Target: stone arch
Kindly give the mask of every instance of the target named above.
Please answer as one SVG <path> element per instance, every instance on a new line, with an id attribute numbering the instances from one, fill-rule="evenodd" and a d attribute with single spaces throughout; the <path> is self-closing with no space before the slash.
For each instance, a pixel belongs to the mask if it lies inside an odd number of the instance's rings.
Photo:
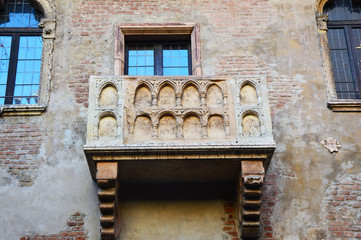
<path id="1" fill-rule="evenodd" d="M 105 137 L 108 138 L 116 138 L 117 136 L 117 119 L 115 115 L 113 113 L 109 112 L 105 112 L 99 116 L 98 127 L 98 137 L 101 138 Z"/>
<path id="2" fill-rule="evenodd" d="M 161 84 L 163 85 L 159 88 L 158 99 L 157 105 L 161 107 L 172 107 L 176 106 L 176 93 L 173 85 L 170 84 L 166 82 L 165 84 Z"/>
<path id="3" fill-rule="evenodd" d="M 246 111 L 242 116 L 242 128 L 243 136 L 248 137 L 257 137 L 261 136 L 261 124 L 259 116 L 259 114 L 253 111 Z"/>
<path id="4" fill-rule="evenodd" d="M 202 137 L 202 126 L 200 117 L 196 114 L 194 113 L 190 113 L 186 115 L 185 116 L 183 122 L 183 137 L 186 139 L 198 139 Z"/>
<path id="5" fill-rule="evenodd" d="M 167 140 L 170 139 L 174 139 L 178 136 L 177 135 L 176 118 L 171 114 L 164 114 L 160 116 L 158 124 L 158 137 L 161 139 Z"/>
<path id="6" fill-rule="evenodd" d="M 101 88 L 99 96 L 99 105 L 102 106 L 115 106 L 118 104 L 119 94 L 118 90 L 115 85 L 111 83 L 107 83 Z"/>
<path id="7" fill-rule="evenodd" d="M 208 137 L 211 138 L 224 138 L 226 137 L 225 124 L 224 118 L 220 115 L 212 115 L 208 118 L 207 129 Z"/>
<path id="8" fill-rule="evenodd" d="M 317 0 L 316 3 L 315 7 L 316 13 L 320 14 L 324 13 L 323 12 L 324 5 L 330 0 Z"/>
<path id="9" fill-rule="evenodd" d="M 54 11 L 51 5 L 48 0 L 30 0 L 30 4 L 35 8 L 43 13 L 45 18 L 51 18 L 55 17 L 54 15 Z"/>
<path id="10" fill-rule="evenodd" d="M 334 0 L 317 0 L 316 3 L 315 8 L 316 14 L 323 14 L 323 12 L 324 6 L 329 2 Z M 360 3 L 361 3 L 361 0 L 352 0 Z"/>
<path id="11" fill-rule="evenodd" d="M 207 89 L 206 102 L 207 106 L 214 107 L 218 107 L 223 106 L 223 97 L 224 95 L 222 89 L 216 84 L 210 84 Z"/>
<path id="12" fill-rule="evenodd" d="M 258 104 L 258 93 L 257 88 L 253 83 L 246 81 L 248 82 L 243 83 L 240 88 L 240 92 L 239 96 L 240 100 L 240 104 L 249 105 L 254 105 Z"/>
<path id="13" fill-rule="evenodd" d="M 185 107 L 199 107 L 201 103 L 199 89 L 197 85 L 193 83 L 188 83 L 184 85 L 182 92 L 182 106 Z"/>
<path id="14" fill-rule="evenodd" d="M 151 139 L 152 137 L 152 123 L 151 118 L 147 115 L 139 115 L 141 116 L 137 116 L 134 123 L 134 140 L 137 141 L 146 141 Z"/>
<path id="15" fill-rule="evenodd" d="M 134 105 L 137 107 L 150 107 L 152 104 L 152 97 L 151 90 L 147 84 L 141 83 L 137 88 L 135 92 L 134 101 Z"/>

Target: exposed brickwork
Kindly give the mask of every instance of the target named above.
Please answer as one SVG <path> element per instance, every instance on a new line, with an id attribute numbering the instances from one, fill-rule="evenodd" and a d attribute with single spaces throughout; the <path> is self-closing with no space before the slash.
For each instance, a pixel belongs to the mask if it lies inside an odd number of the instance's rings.
<path id="1" fill-rule="evenodd" d="M 361 173 L 357 174 L 347 174 L 331 185 L 327 190 L 325 194 L 326 195 L 323 204 L 323 208 L 325 212 L 324 220 L 328 229 L 328 240 L 342 240 L 361 239 Z"/>
<path id="2" fill-rule="evenodd" d="M 181 1 L 175 0 L 166 1 L 156 0 L 109 0 L 105 1 L 101 0 L 83 0 L 78 11 L 74 12 L 73 19 L 74 27 L 79 28 L 78 33 L 83 36 L 95 35 L 102 36 L 108 29 L 112 16 L 123 15 L 137 16 L 150 15 L 154 15 L 159 16 L 167 14 L 178 14 L 186 16 L 197 11 L 197 15 L 207 19 L 213 31 L 223 37 L 227 37 L 254 36 L 262 32 L 275 18 L 276 11 L 272 4 L 267 0 L 198 0 L 200 1 L 186 0 Z"/>
<path id="3" fill-rule="evenodd" d="M 262 205 L 261 210 L 261 231 L 262 235 L 261 239 L 264 240 L 275 240 L 273 230 L 273 223 L 272 218 L 275 204 L 276 204 L 279 191 L 276 180 L 276 175 L 272 174 L 268 174 L 266 177 L 265 182 L 263 186 Z"/>
<path id="4" fill-rule="evenodd" d="M 72 36 L 77 47 L 78 56 L 72 63 L 70 75 L 69 86 L 73 91 L 75 95 L 76 102 L 87 106 L 88 90 L 88 83 L 89 75 L 104 74 L 110 74 L 112 73 L 108 66 L 104 65 L 104 51 L 108 55 L 110 50 L 114 52 L 113 46 L 109 47 L 113 40 L 108 37 L 113 36 L 115 27 L 111 20 L 120 16 L 135 20 L 139 17 L 148 15 L 161 16 L 171 14 L 175 16 L 186 16 L 187 21 L 194 22 L 207 21 L 207 26 L 200 26 L 209 28 L 216 35 L 221 38 L 250 37 L 255 36 L 263 32 L 268 25 L 276 18 L 276 10 L 268 0 L 201 0 L 199 1 L 187 0 L 178 1 L 174 0 L 169 1 L 151 0 L 81 0 L 73 11 L 71 22 Z M 99 46 L 96 50 L 87 48 L 95 44 Z"/>
<path id="5" fill-rule="evenodd" d="M 20 238 L 20 240 L 84 240 L 89 239 L 87 230 L 84 229 L 84 222 L 85 214 L 75 213 L 67 220 L 67 228 L 58 234 L 43 235 L 35 233 L 29 234 Z"/>
<path id="6" fill-rule="evenodd" d="M 12 174 L 16 176 L 21 186 L 28 186 L 33 184 L 33 181 L 36 176 L 36 172 L 38 168 L 39 164 L 37 157 L 41 145 L 43 141 L 43 134 L 38 124 L 26 123 L 25 121 L 15 123 L 1 124 L 0 129 L 0 168 L 5 169 Z"/>
<path id="7" fill-rule="evenodd" d="M 280 75 L 272 70 L 265 62 L 255 56 L 225 56 L 223 55 L 218 57 L 217 75 L 264 75 L 267 77 L 269 96 L 270 106 L 273 115 L 276 110 L 282 108 L 286 105 L 291 102 L 300 95 L 301 91 L 301 87 L 299 82 L 292 78 L 288 76 Z"/>
<path id="8" fill-rule="evenodd" d="M 227 240 L 240 240 L 239 236 L 239 227 L 237 217 L 237 210 L 233 201 L 227 201 L 226 203 L 225 201 L 223 205 L 224 209 L 224 217 L 222 217 L 223 226 L 223 230 L 224 234 L 222 235 L 222 239 Z"/>

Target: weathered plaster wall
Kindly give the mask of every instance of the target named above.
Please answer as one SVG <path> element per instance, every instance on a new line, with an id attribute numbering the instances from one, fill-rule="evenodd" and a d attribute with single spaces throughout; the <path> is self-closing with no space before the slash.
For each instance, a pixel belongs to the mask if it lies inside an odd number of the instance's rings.
<path id="1" fill-rule="evenodd" d="M 197 239 L 228 239 L 223 232 L 223 228 L 222 219 L 225 215 L 221 201 L 185 201 L 181 202 L 177 201 L 168 201 L 148 202 L 140 201 L 136 202 L 132 201 L 123 203 L 120 209 L 123 217 L 121 234 L 120 239 L 132 239 L 136 240 L 147 239 L 192 239 L 196 236 Z"/>
<path id="2" fill-rule="evenodd" d="M 65 226 L 65 220 L 75 212 L 85 213 L 85 227 L 89 232 L 89 239 L 98 239 L 99 219 L 97 189 L 90 176 L 82 148 L 85 143 L 88 80 L 90 75 L 110 75 L 114 73 L 114 32 L 116 23 L 157 23 L 196 22 L 200 24 L 202 70 L 204 75 L 262 74 L 267 76 L 269 90 L 274 132 L 277 148 L 271 163 L 268 174 L 272 179 L 266 187 L 264 222 L 264 239 L 330 239 L 341 231 L 329 228 L 332 224 L 325 211 L 334 207 L 326 204 L 336 183 L 349 176 L 350 186 L 355 187 L 354 195 L 357 203 L 354 209 L 358 209 L 360 185 L 354 179 L 361 169 L 361 145 L 359 141 L 361 126 L 360 113 L 336 113 L 326 108 L 327 97 L 315 19 L 315 1 L 263 0 L 194 1 L 190 0 L 173 1 L 49 0 L 55 5 L 57 22 L 50 100 L 47 111 L 41 117 L 0 117 L 2 143 L 10 143 L 3 138 L 17 138 L 24 142 L 34 142 L 34 150 L 18 149 L 12 150 L 8 147 L 0 150 L 0 195 L 1 207 L 0 230 L 2 239 L 18 239 L 30 232 L 45 234 L 59 233 Z M 183 208 L 171 209 L 172 203 L 163 205 L 153 202 L 146 203 L 128 203 L 122 206 L 124 213 L 125 239 L 135 239 L 135 222 L 146 223 L 144 211 L 160 219 L 156 226 L 163 222 L 171 215 L 174 225 L 182 223 L 185 209 L 195 217 L 185 227 L 194 235 L 183 235 L 184 239 L 215 239 L 223 233 L 221 217 L 223 213 L 219 202 L 203 205 L 197 209 L 197 204 L 183 203 Z M 325 137 L 333 137 L 343 145 L 338 153 L 331 153 L 319 144 Z M 5 132 L 13 126 L 26 124 L 33 128 L 35 136 L 22 136 L 14 127 L 13 132 Z M 360 233 L 360 217 L 357 211 L 352 227 L 343 238 L 351 239 Z M 351 217 L 341 209 L 335 207 L 335 220 Z M 178 235 L 183 230 L 168 227 L 167 237 Z M 151 229 L 140 224 L 138 234 L 148 234 Z M 198 219 L 204 212 L 213 216 L 205 222 Z M 159 232 L 152 232 L 153 239 L 160 239 Z M 196 232 L 194 224 L 205 230 Z M 171 208 L 163 217 L 161 211 Z"/>

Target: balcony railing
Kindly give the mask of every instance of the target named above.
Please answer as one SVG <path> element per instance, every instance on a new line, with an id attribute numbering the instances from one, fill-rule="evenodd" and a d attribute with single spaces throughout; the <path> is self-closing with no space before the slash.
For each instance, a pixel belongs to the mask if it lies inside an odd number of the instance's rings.
<path id="1" fill-rule="evenodd" d="M 91 76 L 90 83 L 89 103 L 87 131 L 87 147 L 97 147 L 118 148 L 135 146 L 140 147 L 163 147 L 168 146 L 191 147 L 233 145 L 253 147 L 274 145 L 271 122 L 266 82 L 264 77 L 244 76 L 239 77 L 175 76 L 162 77 L 158 76 Z"/>

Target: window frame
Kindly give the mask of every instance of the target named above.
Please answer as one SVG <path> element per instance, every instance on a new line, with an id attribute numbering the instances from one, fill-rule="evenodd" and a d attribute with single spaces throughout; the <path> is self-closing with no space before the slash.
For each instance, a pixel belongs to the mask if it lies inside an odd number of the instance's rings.
<path id="1" fill-rule="evenodd" d="M 328 38 L 327 33 L 329 25 L 328 24 L 328 16 L 325 14 L 323 12 L 324 5 L 329 1 L 327 0 L 318 0 L 316 4 L 316 20 L 319 38 L 320 48 L 323 65 L 325 82 L 326 84 L 328 102 L 327 100 L 327 107 L 336 112 L 361 112 L 361 99 L 341 99 L 337 97 L 333 69 L 330 55 L 330 51 Z"/>
<path id="2" fill-rule="evenodd" d="M 140 39 L 136 41 L 125 41 L 125 64 L 124 75 L 128 75 L 129 62 L 129 45 L 143 45 L 141 44 L 149 45 L 153 45 L 154 47 L 154 76 L 165 76 L 163 73 L 163 67 L 164 69 L 163 60 L 163 50 L 165 45 L 170 45 L 174 44 L 187 45 L 188 55 L 188 75 L 192 75 L 192 69 L 191 50 L 191 46 L 190 41 L 170 41 L 165 39 L 163 40 L 146 40 L 142 41 L 140 37 Z"/>
<path id="3" fill-rule="evenodd" d="M 115 54 L 114 71 L 115 75 L 125 75 L 126 48 L 125 40 L 125 36 L 130 35 L 135 35 L 141 36 L 148 35 L 190 35 L 190 46 L 191 50 L 190 54 L 191 62 L 191 75 L 202 75 L 201 65 L 200 48 L 199 28 L 199 24 L 193 23 L 171 23 L 167 24 L 153 23 L 138 24 L 134 23 L 127 23 L 123 24 L 116 25 L 115 44 Z"/>
<path id="4" fill-rule="evenodd" d="M 46 110 L 49 100 L 49 96 L 50 82 L 52 77 L 51 74 L 53 66 L 53 55 L 55 36 L 56 23 L 55 18 L 55 13 L 52 4 L 50 4 L 48 0 L 30 0 L 32 6 L 43 13 L 44 18 L 42 18 L 39 25 L 39 29 L 35 28 L 37 31 L 38 29 L 43 40 L 43 44 L 41 60 L 41 66 L 39 83 L 39 87 L 38 102 L 35 104 L 16 104 L 0 105 L 0 117 L 7 116 L 33 116 L 40 115 Z M 13 28 L 4 28 L 3 32 L 13 30 Z M 0 8 L 2 7 L 0 4 Z"/>

